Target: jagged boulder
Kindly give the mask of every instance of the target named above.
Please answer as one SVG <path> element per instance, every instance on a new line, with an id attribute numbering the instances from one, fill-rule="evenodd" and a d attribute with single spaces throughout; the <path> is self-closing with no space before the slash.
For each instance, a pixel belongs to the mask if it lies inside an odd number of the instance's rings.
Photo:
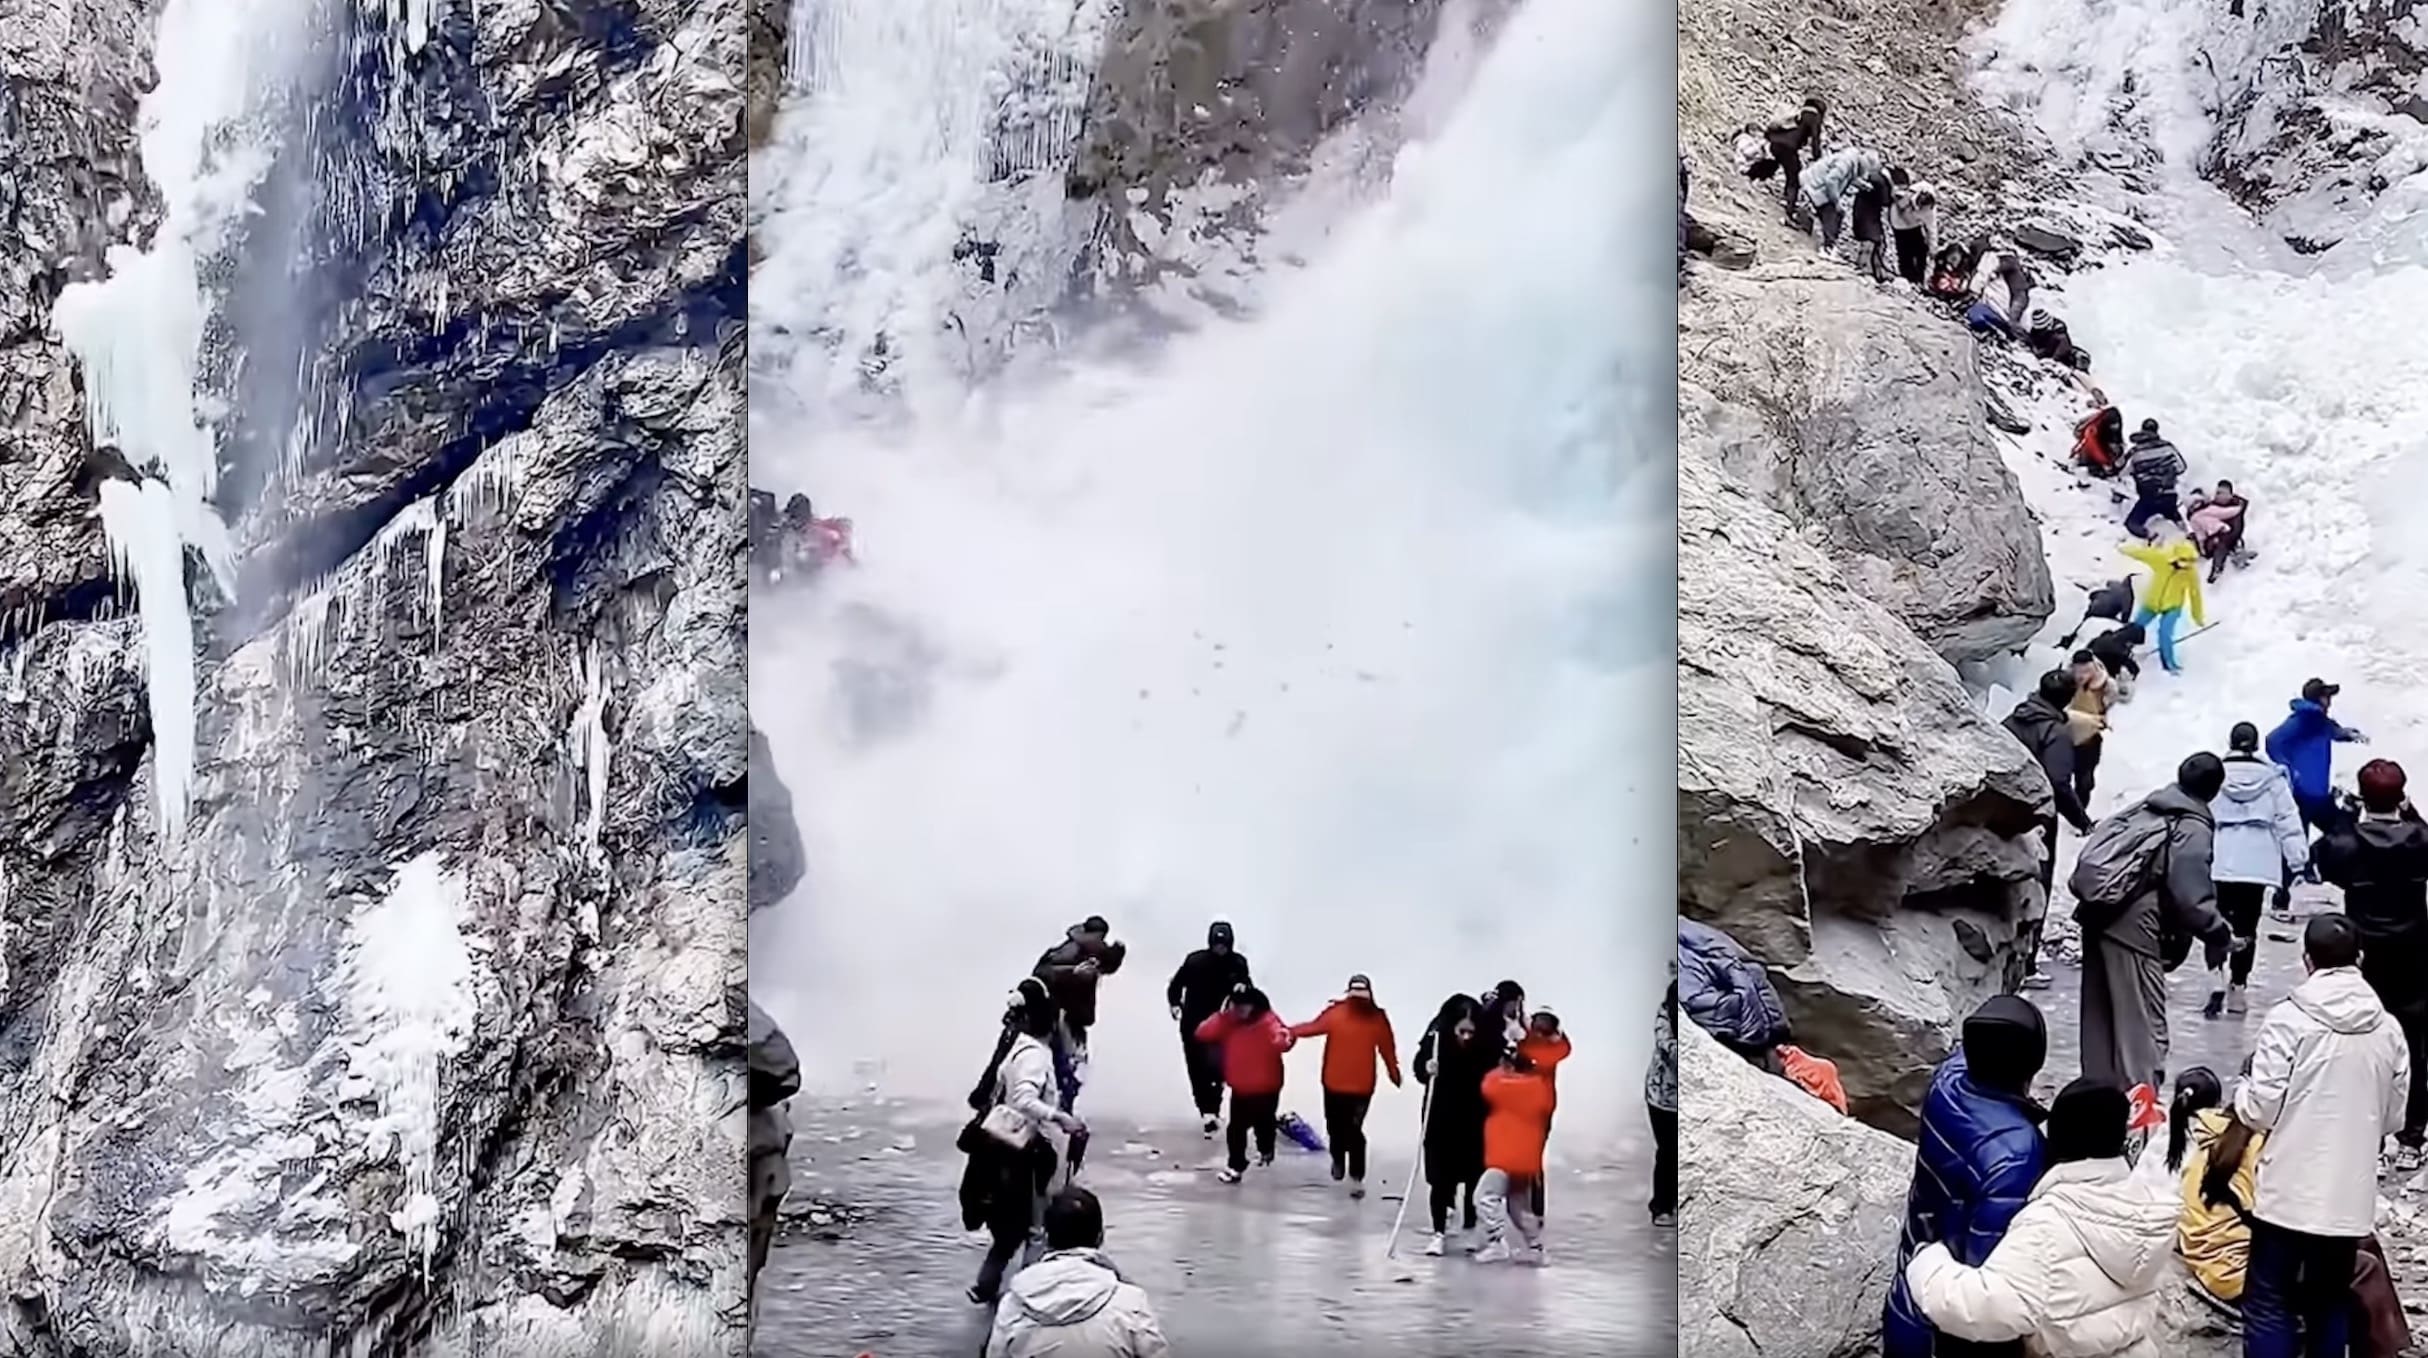
<path id="1" fill-rule="evenodd" d="M 755 724 L 749 731 L 748 810 L 750 841 L 748 871 L 748 909 L 753 912 L 781 901 L 800 883 L 807 869 L 805 852 L 794 813 L 791 794 L 778 773 L 768 741 Z"/>
<path id="2" fill-rule="evenodd" d="M 1883 608 L 1863 597 L 1788 521 L 1723 476 L 1716 451 L 1752 436 L 1741 427 L 1759 417 L 1686 382 L 1680 383 L 1678 859 L 1680 911 L 1729 931 L 1772 967 L 1801 1043 L 1838 1061 L 1856 1115 L 1897 1132 L 1910 1130 L 1931 1067 L 1951 1049 L 1963 1014 L 2019 978 L 2018 930 L 2042 912 L 2036 827 L 2050 803 L 2046 780 L 2023 747 L 1973 707 L 1951 668 Z"/>
<path id="3" fill-rule="evenodd" d="M 2054 610 L 2054 593 L 2035 516 L 1984 427 L 1985 395 L 1967 332 L 1944 317 L 1830 266 L 1825 276 L 1705 273 L 1681 308 L 1681 379 L 1723 394 L 1748 416 L 1710 428 L 1711 455 L 1731 480 L 1790 517 L 1805 538 L 1828 553 L 1850 585 L 1897 616 L 1950 662 L 1981 660 L 2022 647 Z"/>
<path id="4" fill-rule="evenodd" d="M 1842 1115 L 1789 1083 L 1756 1070 L 1688 1022 L 1681 1030 L 1679 1354 L 1684 1358 L 1851 1358 L 1875 1351 L 1914 1159 L 1911 1144 Z"/>
<path id="5" fill-rule="evenodd" d="M 749 22 L 746 89 L 748 142 L 754 147 L 764 143 L 771 131 L 783 91 L 789 55 L 792 0 L 749 0 L 747 13 Z M 813 0 L 798 0 L 805 5 Z"/>

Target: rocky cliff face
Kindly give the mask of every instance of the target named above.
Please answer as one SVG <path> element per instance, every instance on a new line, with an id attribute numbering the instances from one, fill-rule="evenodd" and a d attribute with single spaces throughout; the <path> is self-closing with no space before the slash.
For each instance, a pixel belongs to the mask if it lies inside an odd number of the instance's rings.
<path id="1" fill-rule="evenodd" d="M 17 624 L 0 718 L 0 868 L 7 930 L 0 1019 L 0 1350 L 33 1354 L 733 1353 L 740 1343 L 745 740 L 741 318 L 742 59 L 739 3 L 642 3 L 593 28 L 535 4 L 445 7 L 418 49 L 352 5 L 322 12 L 334 82 L 322 116 L 290 131 L 232 256 L 212 263 L 214 342 L 203 371 L 239 568 L 233 599 L 202 588 L 198 758 L 190 818 L 178 838 L 159 832 L 138 622 L 94 603 L 124 596 L 92 519 L 93 460 L 73 364 L 44 328 L 60 280 L 97 275 L 106 241 L 144 238 L 149 223 L 130 133 L 155 17 L 140 3 L 0 4 L 0 279 L 35 281 L 1 292 L 0 408 L 16 415 L 0 541 L 47 548 L 0 562 Z"/>

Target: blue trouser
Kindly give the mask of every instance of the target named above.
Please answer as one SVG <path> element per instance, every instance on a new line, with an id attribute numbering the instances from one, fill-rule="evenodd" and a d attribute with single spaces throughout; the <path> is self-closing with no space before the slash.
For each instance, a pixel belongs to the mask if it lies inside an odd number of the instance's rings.
<path id="1" fill-rule="evenodd" d="M 2155 618 L 2157 645 L 2162 665 L 2169 673 L 2180 673 L 2180 667 L 2174 651 L 2175 631 L 2185 611 L 2179 607 L 2157 612 L 2144 605 L 2136 614 L 2134 622 L 2147 628 Z"/>
<path id="2" fill-rule="evenodd" d="M 2358 1239 L 2314 1236 L 2253 1220 L 2243 1302 L 2244 1358 L 2347 1358 L 2350 1334 L 2350 1299 Z"/>

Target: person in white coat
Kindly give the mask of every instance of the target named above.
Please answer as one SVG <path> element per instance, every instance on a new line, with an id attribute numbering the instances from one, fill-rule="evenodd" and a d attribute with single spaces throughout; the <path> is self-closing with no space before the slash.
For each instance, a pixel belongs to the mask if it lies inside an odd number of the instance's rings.
<path id="1" fill-rule="evenodd" d="M 2238 1084 L 2232 1104 L 2234 1120 L 2213 1144 L 2202 1186 L 2204 1201 L 2223 1202 L 2253 1132 L 2266 1135 L 2257 1163 L 2243 1307 L 2247 1356 L 2347 1352 L 2355 1253 L 2374 1227 L 2378 1158 L 2385 1137 L 2402 1127 L 2409 1090 L 2409 1052 L 2403 1033 L 2358 969 L 2362 941 L 2357 926 L 2340 913 L 2312 916 L 2302 938 L 2307 979 L 2267 1013 L 2254 1046 L 2249 1074 Z"/>
<path id="2" fill-rule="evenodd" d="M 1007 1012 L 1014 1028 L 995 1068 L 992 1095 L 986 1110 L 963 1134 L 964 1148 L 984 1166 L 980 1178 L 987 1183 L 985 1220 L 991 1243 L 968 1297 L 977 1304 L 996 1304 L 1003 1279 L 1015 1256 L 1023 1252 L 1039 1220 L 1044 1192 L 1059 1162 L 1048 1128 L 1074 1134 L 1084 1130 L 1082 1119 L 1055 1106 L 1058 1084 L 1050 1042 L 1058 1019 L 1042 985 L 1023 982 Z"/>
<path id="3" fill-rule="evenodd" d="M 2286 770 L 2259 755 L 2260 736 L 2255 724 L 2237 723 L 2230 732 L 2225 785 L 2210 807 L 2215 823 L 2212 870 L 2219 909 L 2232 927 L 2234 937 L 2227 974 L 2213 973 L 2212 989 L 2203 1012 L 2209 1018 L 2246 1013 L 2246 986 L 2256 956 L 2257 928 L 2269 894 L 2309 869 L 2308 840 Z"/>
<path id="4" fill-rule="evenodd" d="M 2137 1178 L 2124 1155 L 2132 1106 L 2124 1090 L 2087 1076 L 2068 1085 L 2053 1102 L 2045 1129 L 2048 1166 L 2001 1240 L 1978 1268 L 1958 1264 L 1943 1244 L 1928 1245 L 1908 1264 L 1907 1279 L 1914 1301 L 1943 1335 L 1985 1344 L 2022 1340 L 2028 1358 L 2161 1358 L 2159 1289 L 2170 1268 L 2178 1205 L 2163 1179 Z"/>
<path id="5" fill-rule="evenodd" d="M 1101 1250 L 1104 1237 L 1103 1212 L 1095 1194 L 1072 1185 L 1058 1193 L 1045 1209 L 1046 1256 L 1019 1274 L 1000 1302 L 984 1355 L 989 1358 L 1158 1358 L 1171 1352 L 1145 1291 L 1124 1279 Z"/>

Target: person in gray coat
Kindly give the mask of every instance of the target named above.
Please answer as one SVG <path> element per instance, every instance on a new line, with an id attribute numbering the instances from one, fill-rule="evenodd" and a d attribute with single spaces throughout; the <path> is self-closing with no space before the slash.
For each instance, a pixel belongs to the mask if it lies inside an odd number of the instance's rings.
<path id="1" fill-rule="evenodd" d="M 2286 770 L 2259 755 L 2260 735 L 2255 725 L 2246 721 L 2231 728 L 2223 789 L 2211 808 L 2216 824 L 2213 867 L 2218 906 L 2235 934 L 2229 974 L 2224 985 L 2214 985 L 2202 1013 L 2209 1018 L 2246 1013 L 2246 987 L 2256 954 L 2256 932 L 2266 899 L 2287 877 L 2305 876 L 2309 869 L 2307 831 L 2301 821 Z"/>
<path id="2" fill-rule="evenodd" d="M 2216 755 L 2202 752 L 2183 760 L 2174 782 L 2100 824 L 2084 846 L 2072 877 L 2084 947 L 2080 1024 L 2083 1074 L 2128 1089 L 2145 1082 L 2163 1090 L 2169 1042 L 2166 981 L 2171 962 L 2182 961 L 2193 938 L 2206 944 L 2206 965 L 2213 970 L 2226 964 L 2233 931 L 2216 907 L 2212 873 L 2215 824 L 2210 807 L 2225 783 L 2225 768 Z"/>

